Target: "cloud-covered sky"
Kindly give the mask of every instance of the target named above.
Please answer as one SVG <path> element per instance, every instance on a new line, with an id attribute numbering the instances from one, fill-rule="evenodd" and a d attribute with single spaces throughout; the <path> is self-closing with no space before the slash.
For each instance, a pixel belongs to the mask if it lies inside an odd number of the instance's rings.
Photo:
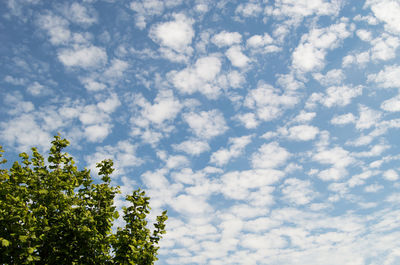
<path id="1" fill-rule="evenodd" d="M 8 160 L 35 145 L 44 153 L 57 131 L 73 143 L 68 150 L 78 161 L 80 167 L 94 168 L 96 162 L 106 158 L 114 159 L 116 168 L 113 181 L 126 194 L 139 187 L 144 188 L 151 198 L 152 218 L 166 208 L 169 213 L 166 238 L 162 240 L 158 264 L 288 264 L 327 265 L 400 264 L 400 187 L 399 183 L 400 73 L 400 0 L 251 0 L 247 1 L 175 0 L 117 1 L 111 0 L 59 1 L 29 0 L 5 0 L 0 2 L 0 109 L 0 143 L 6 149 Z M 117 201 L 118 208 L 124 204 L 120 196 Z"/>

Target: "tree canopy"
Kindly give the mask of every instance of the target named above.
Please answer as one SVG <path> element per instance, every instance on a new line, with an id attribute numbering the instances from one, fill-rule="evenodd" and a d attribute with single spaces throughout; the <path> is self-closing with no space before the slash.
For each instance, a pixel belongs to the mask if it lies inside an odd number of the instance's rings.
<path id="1" fill-rule="evenodd" d="M 158 243 L 165 231 L 166 210 L 158 217 L 152 233 L 148 227 L 146 218 L 150 211 L 149 202 L 150 198 L 140 188 L 125 198 L 131 204 L 123 209 L 123 218 L 126 222 L 125 227 L 112 230 L 113 223 L 119 216 L 114 201 L 115 196 L 120 192 L 118 187 L 110 186 L 113 161 L 105 160 L 97 164 L 101 183 L 95 183 L 87 169 L 78 170 L 72 157 L 62 150 L 70 144 L 67 140 L 55 135 L 47 162 L 36 148 L 32 148 L 32 157 L 25 153 L 21 153 L 22 163 L 14 162 L 10 169 L 0 169 L 0 264 L 135 264 L 142 265 L 153 264 L 157 259 Z M 2 156 L 3 150 L 0 145 L 0 165 L 7 162 Z"/>

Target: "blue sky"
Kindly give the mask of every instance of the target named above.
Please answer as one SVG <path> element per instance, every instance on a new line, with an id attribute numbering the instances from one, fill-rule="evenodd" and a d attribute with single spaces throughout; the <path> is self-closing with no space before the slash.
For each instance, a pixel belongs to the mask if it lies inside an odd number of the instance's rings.
<path id="1" fill-rule="evenodd" d="M 35 145 L 45 153 L 53 136 L 58 132 L 72 142 L 68 150 L 78 161 L 79 166 L 94 169 L 95 163 L 107 158 L 114 159 L 116 169 L 112 183 L 120 185 L 124 195 L 141 186 L 151 196 L 152 218 L 164 209 L 168 210 L 167 234 L 161 245 L 158 264 L 400 264 L 399 158 L 400 89 L 400 0 L 347 1 L 343 0 L 252 0 L 248 1 L 168 0 L 129 1 L 99 0 L 74 1 L 6 0 L 0 2 L 0 93 L 1 97 L 0 138 L 9 159 Z M 115 203 L 120 207 L 124 205 L 122 194 Z"/>

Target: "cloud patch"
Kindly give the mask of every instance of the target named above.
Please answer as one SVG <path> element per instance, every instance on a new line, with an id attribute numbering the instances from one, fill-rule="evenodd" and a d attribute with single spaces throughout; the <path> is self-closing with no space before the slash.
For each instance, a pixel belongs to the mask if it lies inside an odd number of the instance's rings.
<path id="1" fill-rule="evenodd" d="M 183 117 L 185 121 L 196 136 L 202 138 L 206 139 L 210 139 L 215 137 L 224 133 L 228 130 L 223 114 L 218 110 L 212 110 L 208 111 L 202 111 L 198 113 L 192 112 L 184 114 Z"/>
<path id="2" fill-rule="evenodd" d="M 400 5 L 397 1 L 385 0 L 380 1 L 374 0 L 368 0 L 364 5 L 370 7 L 373 13 L 376 18 L 384 23 L 385 27 L 385 29 L 391 32 L 396 34 L 400 33 L 400 19 L 398 15 L 397 15 L 400 10 Z"/>
<path id="3" fill-rule="evenodd" d="M 166 57 L 171 60 L 177 60 L 178 61 L 185 60 L 185 55 L 191 54 L 193 50 L 190 45 L 194 36 L 194 31 L 192 26 L 194 21 L 183 14 L 174 14 L 173 16 L 174 20 L 157 24 L 152 27 L 149 35 L 152 40 L 157 43 L 161 46 L 161 51 L 164 55 Z"/>
<path id="4" fill-rule="evenodd" d="M 173 71 L 169 73 L 170 79 L 176 88 L 182 93 L 188 94 L 192 94 L 196 92 L 200 92 L 209 98 L 216 98 L 219 96 L 221 88 L 217 81 L 218 74 L 220 73 L 222 64 L 221 60 L 215 56 L 208 56 L 206 57 L 199 58 L 193 66 L 184 69 L 178 72 L 177 71 Z"/>
<path id="5" fill-rule="evenodd" d="M 250 90 L 244 101 L 244 106 L 254 110 L 258 118 L 264 121 L 270 121 L 275 119 L 279 117 L 283 114 L 284 110 L 293 107 L 298 103 L 299 99 L 295 94 L 287 93 L 283 93 L 278 89 L 268 84 L 260 83 L 256 89 Z"/>
<path id="6" fill-rule="evenodd" d="M 302 72 L 308 72 L 316 70 L 321 70 L 325 65 L 325 58 L 328 51 L 337 48 L 343 40 L 350 36 L 351 31 L 348 27 L 347 22 L 342 22 L 337 24 L 332 25 L 326 28 L 316 28 L 312 29 L 309 33 L 303 35 L 299 44 L 294 51 L 292 55 L 292 64 L 295 69 Z"/>
<path id="7" fill-rule="evenodd" d="M 231 46 L 235 44 L 240 44 L 242 40 L 242 37 L 240 33 L 236 32 L 231 32 L 223 31 L 213 36 L 211 40 L 214 44 L 218 46 L 218 47 Z"/>
<path id="8" fill-rule="evenodd" d="M 107 63 L 107 58 L 108 60 L 107 54 L 104 48 L 99 47 L 95 46 L 90 46 L 88 47 L 78 47 L 71 49 L 63 49 L 59 51 L 57 56 L 60 61 L 64 66 L 69 67 L 77 67 L 85 69 L 92 69 L 99 68 L 103 66 Z"/>
<path id="9" fill-rule="evenodd" d="M 254 168 L 276 168 L 283 165 L 290 157 L 291 155 L 286 149 L 280 146 L 278 142 L 272 142 L 267 144 L 263 144 L 258 150 L 258 151 L 252 154 L 251 159 L 251 163 Z"/>

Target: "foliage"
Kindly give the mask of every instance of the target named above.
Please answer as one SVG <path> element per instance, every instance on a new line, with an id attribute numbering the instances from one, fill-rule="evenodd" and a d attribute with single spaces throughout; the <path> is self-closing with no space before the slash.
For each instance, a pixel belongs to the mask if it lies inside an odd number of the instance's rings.
<path id="1" fill-rule="evenodd" d="M 97 164 L 102 183 L 97 184 L 93 182 L 88 169 L 78 170 L 72 157 L 61 151 L 70 144 L 66 139 L 56 135 L 51 147 L 47 166 L 43 156 L 33 147 L 31 159 L 26 153 L 21 153 L 22 164 L 15 162 L 10 169 L 0 169 L 0 264 L 137 264 L 142 265 L 153 264 L 157 259 L 158 243 L 165 231 L 166 211 L 157 217 L 157 221 L 154 225 L 155 230 L 151 233 L 147 226 L 146 216 L 150 213 L 149 198 L 145 196 L 145 192 L 139 189 L 125 198 L 130 202 L 130 206 L 123 209 L 126 225 L 113 233 L 112 226 L 114 220 L 118 218 L 118 212 L 114 204 L 114 198 L 119 192 L 119 187 L 114 187 L 110 185 L 113 162 L 109 159 Z M 2 158 L 3 149 L 0 145 L 0 164 L 5 164 L 6 160 Z"/>

